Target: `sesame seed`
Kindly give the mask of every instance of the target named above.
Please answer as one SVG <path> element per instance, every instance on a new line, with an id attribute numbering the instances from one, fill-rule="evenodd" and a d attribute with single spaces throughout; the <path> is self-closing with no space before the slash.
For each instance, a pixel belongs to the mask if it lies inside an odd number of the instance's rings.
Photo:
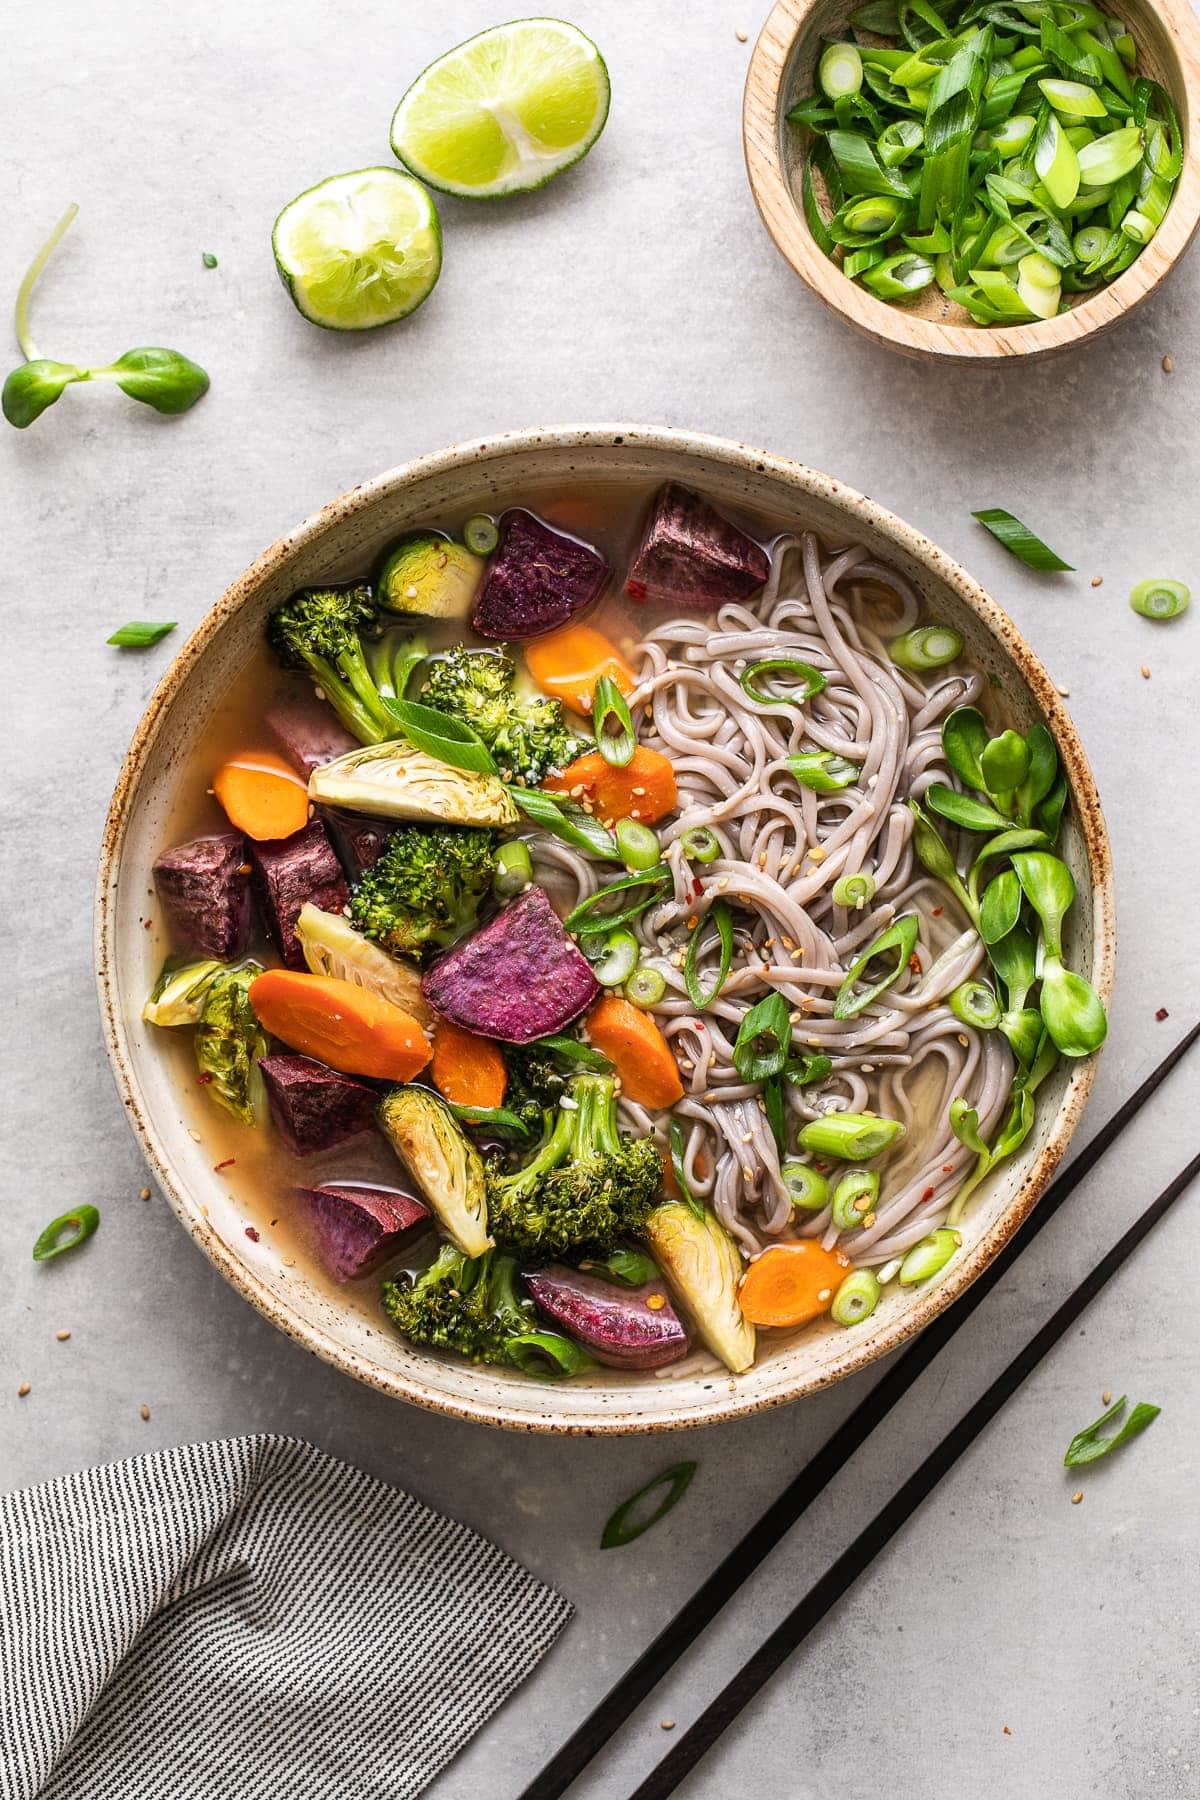
<path id="1" fill-rule="evenodd" d="M 144 1201 L 150 1199 L 151 1195 L 151 1191 L 149 1187 L 143 1187 L 140 1191 L 139 1198 Z"/>
<path id="2" fill-rule="evenodd" d="M 873 1227 L 876 1222 L 876 1215 L 873 1211 L 865 1215 L 862 1221 L 863 1228 L 866 1229 Z"/>
<path id="3" fill-rule="evenodd" d="M 198 1144 L 202 1141 L 201 1134 L 193 1128 L 189 1128 L 188 1134 L 191 1139 Z"/>
<path id="4" fill-rule="evenodd" d="M 1056 690 L 1061 696 L 1065 697 L 1069 695 L 1069 689 L 1065 684 L 1059 683 L 1055 683 Z"/>
<path id="5" fill-rule="evenodd" d="M 675 1729 L 675 1721 L 672 1719 L 663 1719 L 660 1723 L 660 1727 L 665 1731 L 669 1731 Z"/>
<path id="6" fill-rule="evenodd" d="M 742 1174 L 744 1179 L 749 1182 L 753 1180 L 753 1169 L 744 1165 L 742 1167 Z"/>
<path id="7" fill-rule="evenodd" d="M 738 28 L 735 32 L 735 37 L 739 43 L 744 43 L 748 41 L 748 34 L 744 29 Z"/>
<path id="8" fill-rule="evenodd" d="M 72 1333 L 67 1329 L 59 1329 L 55 1334 L 58 1341 L 66 1341 L 70 1339 Z"/>
<path id="9" fill-rule="evenodd" d="M 1077 1505 L 1082 1501 L 1083 1495 L 1082 1490 L 1077 1490 L 1071 1497 L 1071 1502 L 1073 1505 Z"/>
<path id="10" fill-rule="evenodd" d="M 1106 1406 L 1110 1404 L 1112 1399 L 1111 1390 L 1105 1389 L 1102 1394 L 1102 1403 Z"/>
<path id="11" fill-rule="evenodd" d="M 816 845 L 809 848 L 808 855 L 810 861 L 818 864 L 824 861 L 827 853 L 821 846 Z"/>
<path id="12" fill-rule="evenodd" d="M 1013 1735 L 1011 1727 L 1005 1724 L 1002 1729 L 1004 1735 L 1011 1737 Z"/>
<path id="13" fill-rule="evenodd" d="M 753 1140 L 753 1132 L 744 1132 L 741 1137 L 741 1142 L 744 1144 L 750 1144 Z"/>
<path id="14" fill-rule="evenodd" d="M 1163 355 L 1161 367 L 1165 373 L 1169 374 L 1173 373 L 1174 367 L 1173 361 L 1170 355 Z"/>
<path id="15" fill-rule="evenodd" d="M 149 1421 L 151 1414 L 149 1406 L 143 1403 L 138 1410 L 143 1421 Z"/>
<path id="16" fill-rule="evenodd" d="M 824 1303 L 832 1298 L 832 1289 L 828 1288 L 824 1288 L 818 1291 L 817 1297 L 819 1302 Z"/>
<path id="17" fill-rule="evenodd" d="M 1091 584 L 1092 588 L 1097 588 L 1103 584 L 1103 576 L 1098 575 L 1091 578 Z"/>
<path id="18" fill-rule="evenodd" d="M 24 1381 L 19 1386 L 17 1390 L 18 1397 L 25 1397 L 31 1392 L 31 1385 L 28 1381 Z"/>
<path id="19" fill-rule="evenodd" d="M 1151 671 L 1148 665 L 1142 665 L 1140 673 L 1143 679 L 1150 679 Z"/>

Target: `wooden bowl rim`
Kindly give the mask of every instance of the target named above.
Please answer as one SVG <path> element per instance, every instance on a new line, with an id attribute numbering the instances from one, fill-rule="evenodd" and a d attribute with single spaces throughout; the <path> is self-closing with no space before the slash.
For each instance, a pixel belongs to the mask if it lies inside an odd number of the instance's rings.
<path id="1" fill-rule="evenodd" d="M 1009 327 L 947 325 L 924 318 L 877 298 L 847 278 L 814 241 L 784 168 L 781 150 L 781 117 L 788 66 L 797 36 L 819 0 L 777 0 L 754 46 L 747 73 L 743 104 L 743 145 L 751 191 L 768 235 L 796 273 L 827 306 L 863 335 L 911 356 L 971 359 L 978 363 L 997 363 L 1008 357 L 1045 355 L 1071 348 L 1117 323 L 1156 290 L 1185 252 L 1200 225 L 1200 150 L 1191 142 L 1190 115 L 1200 103 L 1200 23 L 1187 0 L 1155 0 L 1145 8 L 1157 16 L 1180 59 L 1186 104 L 1179 109 L 1185 146 L 1183 170 L 1163 224 L 1136 261 L 1113 282 L 1053 319 Z"/>

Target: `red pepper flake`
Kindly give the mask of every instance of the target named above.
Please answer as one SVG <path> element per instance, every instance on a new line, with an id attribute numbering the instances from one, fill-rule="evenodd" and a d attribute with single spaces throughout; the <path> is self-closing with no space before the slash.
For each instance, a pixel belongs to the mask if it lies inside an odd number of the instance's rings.
<path id="1" fill-rule="evenodd" d="M 918 975 L 922 973 L 922 965 L 919 956 L 914 952 L 909 959 L 908 967 L 913 973 Z"/>
<path id="2" fill-rule="evenodd" d="M 932 917 L 938 917 L 942 916 L 944 909 L 940 906 L 933 908 L 932 911 Z"/>
<path id="3" fill-rule="evenodd" d="M 214 1078 L 212 1073 L 206 1071 L 200 1073 L 196 1078 L 197 1085 L 206 1085 L 212 1082 Z"/>
<path id="4" fill-rule="evenodd" d="M 953 1164 L 942 1165 L 942 1173 L 953 1173 Z"/>
<path id="5" fill-rule="evenodd" d="M 1159 1022 L 1165 1021 L 1169 1016 L 1168 1008 L 1160 1007 L 1155 1014 L 1155 1019 Z"/>
<path id="6" fill-rule="evenodd" d="M 703 884 L 699 878 L 693 877 L 693 881 L 692 885 L 694 897 L 700 897 L 703 893 Z"/>
<path id="7" fill-rule="evenodd" d="M 926 1202 L 933 1198 L 936 1192 L 936 1188 L 930 1185 L 924 1192 L 922 1196 L 922 1202 Z"/>
<path id="8" fill-rule="evenodd" d="M 632 579 L 626 581 L 625 590 L 630 597 L 636 600 L 645 600 L 647 593 L 647 589 L 644 583 Z"/>
<path id="9" fill-rule="evenodd" d="M 260 1242 L 260 1233 L 254 1226 L 247 1226 L 245 1229 L 245 1234 L 252 1242 Z"/>
<path id="10" fill-rule="evenodd" d="M 236 1159 L 231 1157 L 219 1162 L 213 1166 L 214 1172 L 220 1172 L 226 1168 L 234 1165 Z"/>
<path id="11" fill-rule="evenodd" d="M 143 928 L 148 931 L 152 929 L 152 922 L 149 918 L 143 921 Z"/>

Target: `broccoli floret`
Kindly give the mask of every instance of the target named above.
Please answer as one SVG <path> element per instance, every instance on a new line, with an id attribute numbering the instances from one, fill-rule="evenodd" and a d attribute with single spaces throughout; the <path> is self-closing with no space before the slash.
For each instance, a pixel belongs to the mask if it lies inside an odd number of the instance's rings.
<path id="1" fill-rule="evenodd" d="M 663 1171 L 653 1142 L 624 1140 L 617 1129 L 615 1087 L 611 1076 L 588 1074 L 573 1077 L 545 1136 L 531 1160 L 511 1174 L 495 1161 L 487 1169 L 489 1227 L 497 1242 L 521 1257 L 544 1262 L 574 1253 L 605 1255 L 620 1239 L 638 1231 L 659 1194 Z"/>
<path id="2" fill-rule="evenodd" d="M 557 699 L 523 694 L 517 689 L 515 664 L 509 657 L 497 652 L 472 650 L 460 645 L 435 661 L 421 692 L 423 702 L 472 726 L 489 747 L 499 767 L 509 780 L 534 787 L 548 774 L 566 766 L 587 746 L 566 727 L 562 704 Z"/>
<path id="3" fill-rule="evenodd" d="M 491 1364 L 517 1364 L 521 1349 L 513 1341 L 536 1327 L 533 1304 L 517 1295 L 515 1258 L 492 1251 L 472 1259 L 449 1243 L 444 1245 L 433 1263 L 409 1282 L 386 1281 L 381 1292 L 384 1309 L 399 1331 L 412 1342 L 454 1352 L 473 1361 Z"/>
<path id="4" fill-rule="evenodd" d="M 484 828 L 403 825 L 391 833 L 377 862 L 358 879 L 351 896 L 351 920 L 360 931 L 392 953 L 418 956 L 451 943 L 474 924 L 480 903 L 489 890 L 495 866 L 496 832 Z"/>
<path id="5" fill-rule="evenodd" d="M 285 667 L 303 670 L 314 679 L 344 726 L 364 743 L 380 743 L 396 737 L 397 730 L 364 653 L 363 640 L 378 638 L 384 630 L 369 583 L 302 589 L 271 615 L 268 625 L 268 641 Z"/>

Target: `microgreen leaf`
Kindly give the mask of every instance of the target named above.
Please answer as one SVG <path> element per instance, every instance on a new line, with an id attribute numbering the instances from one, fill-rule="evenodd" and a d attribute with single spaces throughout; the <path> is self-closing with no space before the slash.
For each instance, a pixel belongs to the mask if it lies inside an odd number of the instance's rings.
<path id="1" fill-rule="evenodd" d="M 973 512 L 972 516 L 986 528 L 1011 554 L 1031 568 L 1042 571 L 1072 571 L 1074 566 L 1063 560 L 1014 515 L 1002 508 L 990 508 Z"/>
<path id="2" fill-rule="evenodd" d="M 1149 1403 L 1138 1403 L 1117 1430 L 1110 1435 L 1102 1435 L 1104 1427 L 1121 1418 L 1128 1403 L 1127 1396 L 1121 1396 L 1096 1420 L 1073 1437 L 1064 1456 L 1064 1466 L 1072 1468 L 1086 1465 L 1105 1456 L 1142 1432 L 1160 1414 L 1160 1407 Z"/>
<path id="3" fill-rule="evenodd" d="M 111 646 L 143 648 L 153 646 L 176 628 L 177 622 L 162 622 L 130 621 L 118 628 L 105 642 Z"/>

